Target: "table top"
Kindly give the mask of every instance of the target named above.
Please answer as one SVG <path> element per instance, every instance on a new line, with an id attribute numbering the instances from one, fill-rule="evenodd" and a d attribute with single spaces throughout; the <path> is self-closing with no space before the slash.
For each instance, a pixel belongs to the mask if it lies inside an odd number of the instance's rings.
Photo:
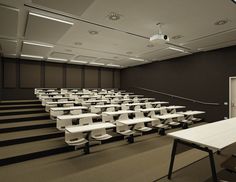
<path id="1" fill-rule="evenodd" d="M 146 103 L 127 103 L 129 104 L 125 104 L 123 105 L 130 106 L 140 106 L 138 105 L 142 106 L 140 105 L 146 105 Z"/>
<path id="2" fill-rule="evenodd" d="M 56 102 L 46 102 L 46 105 L 59 104 L 64 104 L 75 103 L 75 101 L 58 101 Z"/>
<path id="3" fill-rule="evenodd" d="M 148 102 L 146 103 L 155 104 L 168 104 L 170 102 L 162 101 L 155 101 L 153 102 Z"/>
<path id="4" fill-rule="evenodd" d="M 65 128 L 68 132 L 73 133 L 86 132 L 99 129 L 107 128 L 111 128 L 115 127 L 115 125 L 111 123 L 107 123 L 102 122 L 98 123 L 94 123 L 89 125 L 79 126 L 80 125 L 76 126 L 69 126 Z"/>
<path id="5" fill-rule="evenodd" d="M 88 100 L 84 102 L 89 103 L 103 102 L 108 102 L 108 100 Z"/>
<path id="6" fill-rule="evenodd" d="M 155 120 L 155 119 L 147 117 L 143 117 L 145 118 L 137 118 L 125 120 L 121 120 L 117 121 L 117 122 L 127 125 L 131 125 L 139 123 L 150 122 Z"/>
<path id="7" fill-rule="evenodd" d="M 187 111 L 185 112 L 180 112 L 180 114 L 183 114 L 187 116 L 192 115 L 204 114 L 206 112 L 204 111 Z"/>
<path id="8" fill-rule="evenodd" d="M 186 108 L 186 106 L 178 106 L 172 105 L 174 106 L 167 106 L 166 109 L 177 109 Z"/>
<path id="9" fill-rule="evenodd" d="M 99 115 L 98 114 L 90 113 L 83 113 L 85 114 L 71 115 L 65 115 L 59 116 L 56 118 L 60 120 L 67 119 L 79 119 L 89 117 L 99 117 Z"/>
<path id="10" fill-rule="evenodd" d="M 103 114 L 112 115 L 117 115 L 124 114 L 128 114 L 137 112 L 138 111 L 128 110 L 118 110 L 120 111 L 107 112 L 103 112 Z"/>
<path id="11" fill-rule="evenodd" d="M 157 108 L 149 108 L 143 109 L 139 109 L 139 111 L 144 112 L 158 111 L 163 110 L 166 108 L 164 107 L 161 107 Z"/>
<path id="12" fill-rule="evenodd" d="M 161 119 L 165 119 L 163 120 L 174 118 L 181 117 L 185 116 L 182 114 L 167 114 L 163 115 L 155 115 L 154 117 Z"/>
<path id="13" fill-rule="evenodd" d="M 105 105 L 96 105 L 93 107 L 98 108 L 103 108 L 116 107 L 121 107 L 121 105 L 115 104 L 107 104 Z"/>
<path id="14" fill-rule="evenodd" d="M 207 124 L 200 126 L 179 131 L 170 133 L 168 135 L 175 138 L 183 140 L 189 142 L 205 146 L 211 148 L 219 150 L 224 148 L 236 142 L 236 118 L 230 118 L 232 119 L 223 120 L 216 122 Z"/>
<path id="15" fill-rule="evenodd" d="M 76 106 L 72 107 L 61 107 L 51 108 L 50 110 L 54 111 L 58 111 L 71 110 L 76 110 L 83 109 L 87 109 L 87 107 L 83 106 Z"/>

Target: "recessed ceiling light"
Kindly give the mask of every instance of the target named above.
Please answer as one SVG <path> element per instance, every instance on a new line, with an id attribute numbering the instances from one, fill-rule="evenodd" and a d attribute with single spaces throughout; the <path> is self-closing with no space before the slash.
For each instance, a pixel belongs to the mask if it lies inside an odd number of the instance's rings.
<path id="1" fill-rule="evenodd" d="M 67 61 L 67 59 L 59 58 L 55 58 L 49 57 L 48 60 L 63 61 L 63 62 Z"/>
<path id="2" fill-rule="evenodd" d="M 109 20 L 115 21 L 120 19 L 121 15 L 115 12 L 110 12 L 108 16 Z"/>
<path id="3" fill-rule="evenodd" d="M 79 46 L 77 45 L 82 45 L 82 43 L 80 42 L 74 42 L 74 45 Z"/>
<path id="4" fill-rule="evenodd" d="M 47 44 L 37 43 L 26 41 L 25 41 L 22 43 L 29 45 L 34 45 L 43 47 L 47 47 L 51 48 L 54 46 L 52 45 Z"/>
<path id="5" fill-rule="evenodd" d="M 88 64 L 95 65 L 106 65 L 104 63 L 92 62 L 91 62 Z"/>
<path id="6" fill-rule="evenodd" d="M 182 38 L 184 37 L 181 35 L 176 35 L 171 38 L 172 39 L 176 40 Z"/>
<path id="7" fill-rule="evenodd" d="M 88 31 L 89 33 L 89 34 L 93 35 L 97 35 L 98 33 L 98 31 L 92 30 Z"/>
<path id="8" fill-rule="evenodd" d="M 141 58 L 128 58 L 131 60 L 139 61 L 144 62 L 145 60 Z"/>
<path id="9" fill-rule="evenodd" d="M 223 25 L 229 22 L 230 21 L 226 19 L 222 19 L 222 20 L 217 21 L 213 24 L 217 26 L 219 25 Z"/>
<path id="10" fill-rule="evenodd" d="M 154 45 L 152 44 L 148 44 L 147 47 L 150 48 L 154 47 Z"/>
<path id="11" fill-rule="evenodd" d="M 50 17 L 43 15 L 35 13 L 30 12 L 29 14 L 35 16 L 47 19 L 56 21 L 67 24 L 73 25 L 75 23 L 71 22 L 70 22 L 62 20 L 55 18 Z"/>
<path id="12" fill-rule="evenodd" d="M 134 52 L 129 51 L 127 52 L 125 53 L 127 54 L 132 54 Z"/>
<path id="13" fill-rule="evenodd" d="M 169 47 L 167 48 L 175 51 L 186 53 L 190 53 L 189 52 L 179 48 L 172 47 Z"/>
<path id="14" fill-rule="evenodd" d="M 70 60 L 70 62 L 80 63 L 85 64 L 89 63 L 85 61 L 74 60 Z"/>
<path id="15" fill-rule="evenodd" d="M 41 56 L 31 55 L 21 54 L 21 57 L 30 58 L 43 59 L 43 57 Z"/>

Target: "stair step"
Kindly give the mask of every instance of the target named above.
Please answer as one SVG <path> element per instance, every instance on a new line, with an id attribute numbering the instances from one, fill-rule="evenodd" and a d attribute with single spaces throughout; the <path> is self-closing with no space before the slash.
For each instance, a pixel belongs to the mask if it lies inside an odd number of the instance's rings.
<path id="1" fill-rule="evenodd" d="M 0 105 L 10 105 L 15 104 L 13 105 L 22 104 L 31 104 L 40 103 L 40 100 L 8 100 L 4 101 L 0 101 Z"/>
<path id="2" fill-rule="evenodd" d="M 49 140 L 40 141 L 36 141 L 24 144 L 19 144 L 10 146 L 2 147 L 0 149 L 0 166 L 16 163 L 24 161 L 33 159 L 47 156 L 64 152 L 72 151 L 73 149 L 72 147 L 68 147 L 68 146 L 64 141 L 64 137 L 59 137 L 61 138 L 47 139 Z"/>
<path id="3" fill-rule="evenodd" d="M 32 120 L 36 120 L 49 119 L 49 113 L 45 113 L 44 111 L 44 113 L 28 114 L 11 115 L 5 116 L 1 116 L 0 119 L 0 124 L 4 123 L 17 122 L 28 121 Z"/>
<path id="4" fill-rule="evenodd" d="M 51 138 L 55 138 L 64 136 L 64 132 L 62 132 L 58 130 L 55 128 L 43 128 L 41 129 L 36 129 L 32 130 L 20 131 L 4 133 L 0 133 L 0 145 L 1 147 L 4 146 L 12 145 L 22 143 L 33 142 L 31 141 L 45 140 Z"/>
<path id="5" fill-rule="evenodd" d="M 45 112 L 45 109 L 43 108 L 31 108 L 27 109 L 9 109 L 5 110 L 4 108 L 4 110 L 0 110 L 0 116 L 11 115 L 26 114 L 39 113 L 43 111 Z"/>
<path id="6" fill-rule="evenodd" d="M 12 132 L 26 130 L 36 129 L 43 128 L 52 127 L 56 127 L 56 122 L 52 120 L 48 120 L 49 119 L 45 120 L 40 120 L 28 121 L 22 122 L 10 123 L 0 124 L 0 133 Z"/>
<path id="7" fill-rule="evenodd" d="M 6 109 L 4 110 L 9 109 L 19 109 L 34 108 L 45 108 L 39 103 L 37 104 L 24 104 L 10 105 L 0 105 L 0 109 L 2 110 Z"/>

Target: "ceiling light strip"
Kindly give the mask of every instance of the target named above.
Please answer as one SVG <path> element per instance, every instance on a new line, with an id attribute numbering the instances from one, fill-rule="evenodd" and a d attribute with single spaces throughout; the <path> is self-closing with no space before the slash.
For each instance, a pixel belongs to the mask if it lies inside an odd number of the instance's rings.
<path id="1" fill-rule="evenodd" d="M 178 48 L 172 47 L 168 47 L 168 49 L 176 51 L 185 53 L 186 51 Z"/>
<path id="2" fill-rule="evenodd" d="M 55 58 L 49 57 L 48 60 L 61 61 L 66 62 L 64 61 L 69 61 L 67 59 L 59 58 Z"/>
<path id="3" fill-rule="evenodd" d="M 107 66 L 116 67 L 121 67 L 121 65 L 111 64 L 107 64 Z"/>
<path id="4" fill-rule="evenodd" d="M 42 56 L 30 55 L 25 54 L 21 54 L 21 57 L 30 58 L 44 59 L 43 58 Z"/>
<path id="5" fill-rule="evenodd" d="M 106 65 L 103 63 L 91 62 L 88 64 L 95 65 Z"/>
<path id="6" fill-rule="evenodd" d="M 143 62 L 145 62 L 145 60 L 141 58 L 128 58 L 131 60 Z"/>
<path id="7" fill-rule="evenodd" d="M 52 45 L 44 44 L 31 42 L 25 41 L 22 43 L 29 45 L 34 45 L 38 46 L 47 47 L 51 48 L 55 46 Z"/>
<path id="8" fill-rule="evenodd" d="M 39 14 L 31 12 L 28 14 L 35 16 L 47 19 L 56 21 L 67 24 L 73 25 L 75 23 L 67 21 L 55 18 L 44 15 Z"/>
<path id="9" fill-rule="evenodd" d="M 84 61 L 74 60 L 70 60 L 70 62 L 80 63 L 87 64 L 89 62 Z"/>

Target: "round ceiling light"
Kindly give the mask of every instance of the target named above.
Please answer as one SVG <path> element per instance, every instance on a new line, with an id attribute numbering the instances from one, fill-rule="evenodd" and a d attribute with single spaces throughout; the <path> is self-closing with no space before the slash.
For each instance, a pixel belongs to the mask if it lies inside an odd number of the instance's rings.
<path id="1" fill-rule="evenodd" d="M 108 15 L 108 19 L 114 21 L 116 21 L 120 19 L 121 17 L 121 15 L 115 12 L 110 12 Z"/>
<path id="2" fill-rule="evenodd" d="M 82 43 L 80 42 L 74 42 L 74 45 L 79 46 L 77 45 L 82 45 Z"/>
<path id="3" fill-rule="evenodd" d="M 224 19 L 217 21 L 213 24 L 218 26 L 219 25 L 223 25 L 227 23 L 228 23 L 229 20 L 225 19 Z"/>
<path id="4" fill-rule="evenodd" d="M 88 31 L 89 33 L 89 34 L 93 35 L 97 35 L 98 33 L 98 31 L 92 30 Z"/>

